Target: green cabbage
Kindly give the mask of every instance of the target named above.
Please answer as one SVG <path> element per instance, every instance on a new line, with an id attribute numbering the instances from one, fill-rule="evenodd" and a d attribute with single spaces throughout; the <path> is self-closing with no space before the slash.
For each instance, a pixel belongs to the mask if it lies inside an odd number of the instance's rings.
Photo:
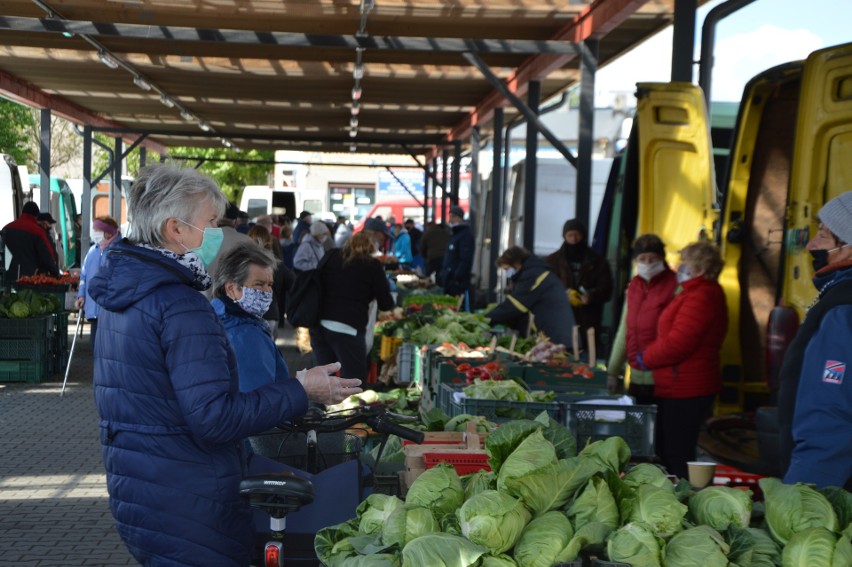
<path id="1" fill-rule="evenodd" d="M 682 531 L 671 538 L 665 548 L 665 567 L 728 567 L 728 561 L 727 554 L 730 548 L 720 533 L 708 526 L 702 525 Z"/>
<path id="2" fill-rule="evenodd" d="M 464 492 L 460 479 L 453 466 L 446 464 L 440 464 L 423 472 L 411 485 L 406 496 L 406 503 L 410 506 L 422 506 L 430 509 L 439 518 L 445 514 L 453 512 L 460 507 L 464 499 Z"/>
<path id="3" fill-rule="evenodd" d="M 628 563 L 633 567 L 662 567 L 662 551 L 663 541 L 654 535 L 653 528 L 640 522 L 635 522 L 627 524 L 614 532 L 610 537 L 607 544 L 607 557 L 612 561 Z"/>
<path id="4" fill-rule="evenodd" d="M 403 562 L 401 567 L 471 567 L 477 565 L 480 558 L 488 552 L 487 548 L 477 545 L 463 537 L 442 533 L 436 533 L 422 536 L 409 542 L 402 551 Z"/>
<path id="5" fill-rule="evenodd" d="M 552 511 L 541 515 L 531 521 L 524 529 L 515 547 L 513 554 L 519 567 L 551 567 L 556 562 L 556 558 L 569 541 L 573 534 L 573 529 L 570 521 L 562 512 Z"/>
<path id="6" fill-rule="evenodd" d="M 462 533 L 467 538 L 474 543 L 486 547 L 496 554 L 506 552 L 514 546 L 531 516 L 529 512 L 521 501 L 507 494 L 491 490 L 486 490 L 476 495 L 464 503 L 458 512 L 458 517 Z"/>
<path id="7" fill-rule="evenodd" d="M 400 567 L 401 563 L 399 554 L 378 553 L 377 554 L 353 556 L 346 559 L 341 563 L 340 567 Z"/>
<path id="8" fill-rule="evenodd" d="M 410 541 L 428 533 L 440 532 L 440 525 L 429 508 L 417 506 L 412 507 L 399 507 L 393 510 L 388 517 L 382 532 L 382 541 L 386 544 L 391 545 L 395 544 L 402 548 Z"/>
<path id="9" fill-rule="evenodd" d="M 724 486 L 712 486 L 696 492 L 690 497 L 688 506 L 690 514 L 697 524 L 704 524 L 721 531 L 727 530 L 730 524 L 741 528 L 749 527 L 752 509 L 752 492 Z"/>
<path id="10" fill-rule="evenodd" d="M 518 564 L 510 557 L 504 554 L 502 554 L 495 556 L 486 556 L 481 559 L 480 567 L 518 567 Z"/>
<path id="11" fill-rule="evenodd" d="M 544 410 L 533 420 L 544 425 L 542 432 L 543 436 L 547 440 L 554 446 L 558 460 L 573 457 L 577 454 L 576 440 L 574 436 L 566 427 L 555 420 Z"/>
<path id="12" fill-rule="evenodd" d="M 592 459 L 599 463 L 603 469 L 607 469 L 619 474 L 623 471 L 631 456 L 631 452 L 628 445 L 621 437 L 610 437 L 589 444 L 580 452 L 578 456 Z"/>
<path id="13" fill-rule="evenodd" d="M 838 528 L 847 538 L 852 539 L 852 494 L 844 489 L 837 487 L 826 487 L 819 490 L 830 502 L 838 518 Z"/>
<path id="14" fill-rule="evenodd" d="M 826 528 L 817 527 L 795 532 L 790 538 L 783 550 L 782 557 L 782 567 L 847 567 L 852 566 L 852 543 L 843 536 L 838 537 Z"/>
<path id="15" fill-rule="evenodd" d="M 358 505 L 356 512 L 359 520 L 358 531 L 363 534 L 372 534 L 381 532 L 385 523 L 390 515 L 395 509 L 403 506 L 404 502 L 395 496 L 374 493 L 370 495 Z"/>
<path id="16" fill-rule="evenodd" d="M 464 489 L 465 500 L 469 499 L 475 495 L 485 490 L 492 490 L 496 489 L 496 474 L 492 471 L 480 470 L 461 477 L 462 482 Z"/>
<path id="17" fill-rule="evenodd" d="M 30 316 L 30 309 L 28 305 L 22 301 L 14 301 L 8 309 L 10 314 L 10 318 L 26 318 Z"/>
<path id="18" fill-rule="evenodd" d="M 505 483 L 508 491 L 522 500 L 535 516 L 564 506 L 579 488 L 583 486 L 590 478 L 600 470 L 599 465 L 594 460 L 577 457 L 563 459 L 528 473 L 517 478 L 508 478 Z"/>
<path id="19" fill-rule="evenodd" d="M 525 438 L 508 457 L 500 468 L 497 480 L 497 490 L 505 490 L 507 480 L 520 478 L 533 471 L 554 463 L 557 461 L 555 449 L 551 443 L 546 440 L 540 430 L 536 430 Z M 513 491 L 509 490 L 510 495 L 518 496 Z"/>
<path id="20" fill-rule="evenodd" d="M 688 509 L 686 505 L 679 502 L 672 491 L 649 485 L 641 485 L 633 497 L 622 502 L 622 520 L 632 522 L 642 522 L 651 528 L 655 535 L 665 539 L 673 535 L 682 529 L 682 522 Z"/>
<path id="21" fill-rule="evenodd" d="M 606 482 L 601 478 L 596 476 L 590 479 L 586 485 L 573 501 L 567 511 L 569 517 L 577 529 L 590 522 L 600 522 L 614 530 L 620 525 L 619 512 L 614 498 Z"/>
<path id="22" fill-rule="evenodd" d="M 599 522 L 591 522 L 584 525 L 577 530 L 567 545 L 559 554 L 556 559 L 557 562 L 563 562 L 574 561 L 582 550 L 597 551 L 601 551 L 605 542 L 612 531 L 611 527 Z"/>
<path id="23" fill-rule="evenodd" d="M 520 444 L 529 435 L 535 431 L 542 429 L 542 424 L 538 422 L 530 420 L 515 420 L 506 423 L 497 428 L 494 432 L 487 437 L 485 441 L 485 450 L 489 457 L 488 463 L 492 471 L 499 472 L 502 465 L 509 456 Z"/>
<path id="24" fill-rule="evenodd" d="M 623 480 L 631 489 L 636 489 L 641 485 L 649 484 L 661 488 L 665 488 L 670 490 L 674 490 L 674 485 L 662 470 L 658 466 L 648 463 L 639 463 L 623 475 Z"/>
<path id="25" fill-rule="evenodd" d="M 838 531 L 838 523 L 836 515 L 829 500 L 815 489 L 804 484 L 787 485 L 775 478 L 763 478 L 759 480 L 759 485 L 764 494 L 765 516 L 770 532 L 775 540 L 784 545 L 797 532 L 816 527 L 823 527 L 833 532 Z"/>
<path id="26" fill-rule="evenodd" d="M 314 541 L 314 550 L 321 563 L 327 567 L 341 567 L 342 563 L 346 558 L 358 555 L 348 538 L 358 534 L 358 519 L 354 518 L 348 522 L 323 528 L 317 532 Z"/>
<path id="27" fill-rule="evenodd" d="M 765 530 L 750 527 L 743 529 L 731 525 L 725 534 L 730 547 L 728 557 L 732 565 L 738 567 L 777 567 L 781 561 L 781 551 L 778 545 Z"/>
<path id="28" fill-rule="evenodd" d="M 465 432 L 468 421 L 473 421 L 476 425 L 476 429 L 477 433 L 490 433 L 496 428 L 496 424 L 481 416 L 474 416 L 470 414 L 460 414 L 450 419 L 444 426 L 445 431 Z"/>

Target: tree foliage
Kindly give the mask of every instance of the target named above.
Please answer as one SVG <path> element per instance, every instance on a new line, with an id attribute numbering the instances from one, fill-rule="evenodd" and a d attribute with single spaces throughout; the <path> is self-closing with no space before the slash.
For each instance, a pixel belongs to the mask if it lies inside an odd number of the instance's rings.
<path id="1" fill-rule="evenodd" d="M 83 138 L 74 131 L 74 124 L 55 115 L 51 115 L 50 126 L 51 135 L 50 164 L 51 172 L 74 161 L 82 154 Z M 25 128 L 28 147 L 32 157 L 28 164 L 31 170 L 37 168 L 37 163 L 39 159 L 40 145 L 40 125 L 41 119 L 40 110 L 25 107 L 31 118 L 26 124 Z"/>
<path id="2" fill-rule="evenodd" d="M 28 108 L 15 102 L 0 98 L 0 152 L 11 155 L 18 165 L 26 165 L 31 167 L 34 163 L 33 159 L 37 154 L 29 144 L 27 135 L 28 129 L 33 123 L 33 118 Z"/>

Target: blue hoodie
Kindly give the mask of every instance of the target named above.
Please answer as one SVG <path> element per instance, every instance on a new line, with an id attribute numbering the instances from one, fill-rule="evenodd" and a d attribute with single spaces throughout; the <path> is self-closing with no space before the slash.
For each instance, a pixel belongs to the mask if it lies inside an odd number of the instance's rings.
<path id="1" fill-rule="evenodd" d="M 174 565 L 248 565 L 252 541 L 251 512 L 237 491 L 245 466 L 240 441 L 307 411 L 307 396 L 295 379 L 268 385 L 247 393 L 240 393 L 237 363 L 223 327 L 206 298 L 200 292 L 190 270 L 158 252 L 135 246 L 125 239 L 110 246 L 100 269 L 90 282 L 89 293 L 101 307 L 94 369 L 94 395 L 100 418 L 102 448 L 111 508 L 119 533 L 136 560 L 143 564 Z"/>

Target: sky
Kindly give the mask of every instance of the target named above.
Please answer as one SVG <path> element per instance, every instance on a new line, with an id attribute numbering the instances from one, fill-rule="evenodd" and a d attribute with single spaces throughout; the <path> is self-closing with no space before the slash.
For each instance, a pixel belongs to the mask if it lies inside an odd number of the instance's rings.
<path id="1" fill-rule="evenodd" d="M 755 0 L 752 4 L 721 20 L 716 29 L 716 43 L 711 100 L 739 102 L 745 83 L 759 72 L 779 64 L 805 58 L 808 53 L 821 48 L 852 41 L 852 0 Z M 599 69 L 596 76 L 596 107 L 611 106 L 618 95 L 627 96 L 628 106 L 635 106 L 634 94 L 636 81 L 668 82 L 671 74 L 672 31 L 669 27 L 612 63 Z M 714 0 L 699 8 L 696 24 L 696 44 L 694 60 L 698 60 L 701 27 L 708 12 L 723 1 Z M 697 84 L 697 65 L 693 79 Z"/>

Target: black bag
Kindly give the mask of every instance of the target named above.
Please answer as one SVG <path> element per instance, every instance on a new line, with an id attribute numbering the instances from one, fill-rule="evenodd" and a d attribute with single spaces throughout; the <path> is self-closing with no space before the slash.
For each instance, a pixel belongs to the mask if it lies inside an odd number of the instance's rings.
<path id="1" fill-rule="evenodd" d="M 288 320 L 293 327 L 315 327 L 319 325 L 322 286 L 321 281 L 321 271 L 332 251 L 328 251 L 322 258 L 315 269 L 299 272 L 287 294 L 286 305 L 286 315 Z"/>

